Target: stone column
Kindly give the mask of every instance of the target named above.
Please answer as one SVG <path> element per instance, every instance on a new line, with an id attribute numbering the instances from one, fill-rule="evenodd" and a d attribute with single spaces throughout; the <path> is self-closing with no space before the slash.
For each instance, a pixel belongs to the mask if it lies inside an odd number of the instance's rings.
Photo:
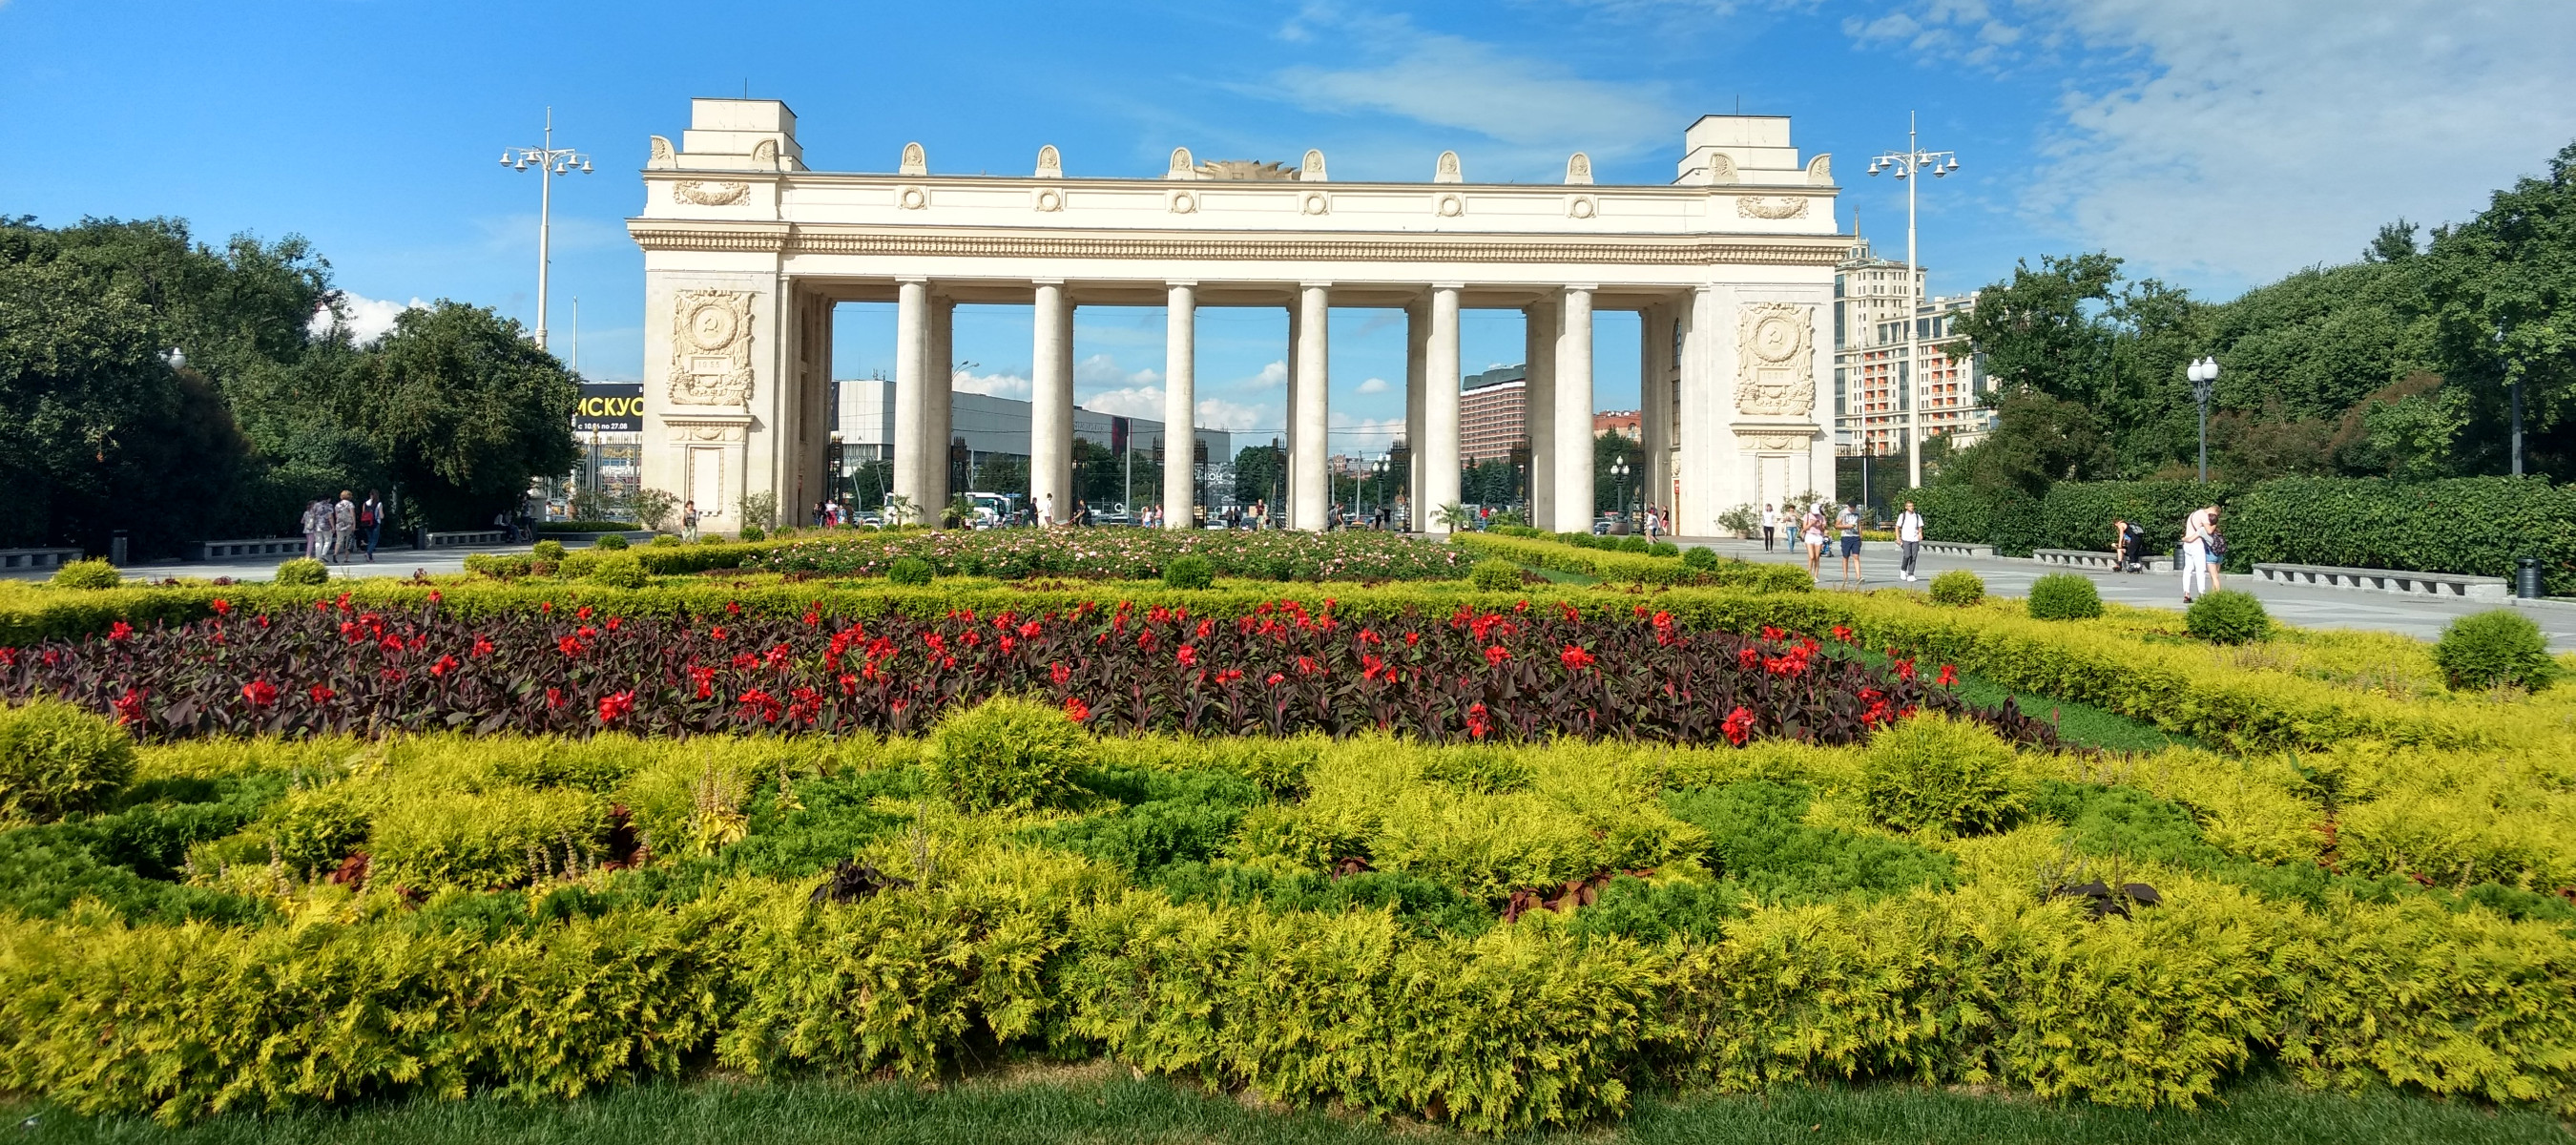
<path id="1" fill-rule="evenodd" d="M 1194 283 L 1170 283 L 1167 289 L 1167 345 L 1164 405 L 1164 462 L 1161 500 L 1167 529 L 1182 530 L 1193 529 L 1195 432 L 1194 339 L 1195 298 Z"/>
<path id="2" fill-rule="evenodd" d="M 1287 308 L 1286 393 L 1281 436 L 1283 455 L 1280 459 L 1279 502 L 1268 507 L 1283 522 L 1292 519 L 1289 510 L 1295 501 L 1293 481 L 1288 475 L 1294 469 L 1289 460 L 1297 454 L 1296 411 L 1300 392 L 1298 350 L 1302 326 L 1300 306 L 1293 302 Z"/>
<path id="3" fill-rule="evenodd" d="M 930 304 L 927 337 L 924 435 L 927 449 L 923 456 L 924 469 L 925 521 L 936 525 L 940 512 L 954 494 L 949 453 L 952 429 L 953 365 L 953 326 L 956 304 L 953 299 L 933 296 Z"/>
<path id="4" fill-rule="evenodd" d="M 1461 414 L 1459 323 L 1460 284 L 1434 284 L 1430 298 L 1424 359 L 1423 442 L 1418 449 L 1422 494 L 1416 505 L 1418 527 L 1445 534 L 1449 527 L 1431 520 L 1431 513 L 1440 506 L 1460 500 Z"/>
<path id="5" fill-rule="evenodd" d="M 1735 450 L 1721 407 L 1732 409 L 1731 388 L 1719 382 L 1722 327 L 1719 315 L 1720 300 L 1715 287 L 1695 287 L 1686 301 L 1679 304 L 1678 319 L 1685 327 L 1679 366 L 1681 383 L 1676 444 L 1680 445 L 1675 531 L 1684 536 L 1718 537 L 1717 518 L 1728 506 L 1721 503 L 1725 458 Z"/>
<path id="6" fill-rule="evenodd" d="M 935 520 L 932 506 L 927 504 L 929 439 L 928 292 L 926 279 L 906 279 L 899 282 L 895 364 L 896 423 L 894 437 L 894 491 L 911 503 L 920 520 Z"/>
<path id="7" fill-rule="evenodd" d="M 1596 516 L 1595 499 L 1592 304 L 1593 286 L 1568 286 L 1562 294 L 1559 329 L 1555 347 L 1557 365 L 1554 386 L 1556 528 L 1566 531 L 1588 532 Z"/>
<path id="8" fill-rule="evenodd" d="M 1670 368 L 1675 321 L 1672 304 L 1658 303 L 1646 308 L 1641 315 L 1640 374 L 1640 438 L 1643 456 L 1637 466 L 1645 503 L 1670 508 L 1671 472 L 1671 377 Z"/>
<path id="9" fill-rule="evenodd" d="M 1294 373 L 1296 384 L 1290 425 L 1296 436 L 1290 475 L 1292 527 L 1318 532 L 1326 528 L 1330 497 L 1327 469 L 1329 449 L 1328 391 L 1329 387 L 1328 337 L 1329 283 L 1304 283 L 1300 286 Z"/>
<path id="10" fill-rule="evenodd" d="M 1405 440 L 1407 445 L 1408 467 L 1404 487 L 1411 513 L 1409 528 L 1419 531 L 1424 528 L 1429 510 L 1424 499 L 1427 379 L 1428 375 L 1427 348 L 1431 335 L 1427 300 L 1418 299 L 1406 307 L 1407 354 Z"/>
<path id="11" fill-rule="evenodd" d="M 1526 478 L 1532 527 L 1554 531 L 1568 531 L 1570 527 L 1559 523 L 1556 516 L 1555 457 L 1556 453 L 1555 388 L 1556 343 L 1559 326 L 1559 302 L 1550 296 L 1525 309 L 1525 432 L 1530 444 L 1530 459 Z"/>
<path id="12" fill-rule="evenodd" d="M 1052 524 L 1071 515 L 1073 499 L 1071 489 L 1072 394 L 1072 307 L 1061 282 L 1035 283 L 1030 454 L 1030 506 L 1042 524 Z"/>

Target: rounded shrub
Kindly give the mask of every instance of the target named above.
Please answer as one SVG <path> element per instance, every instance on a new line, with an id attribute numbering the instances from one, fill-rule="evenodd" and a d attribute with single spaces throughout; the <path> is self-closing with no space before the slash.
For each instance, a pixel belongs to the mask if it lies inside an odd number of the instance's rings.
<path id="1" fill-rule="evenodd" d="M 891 563 L 887 574 L 890 582 L 897 585 L 916 586 L 929 585 L 933 579 L 934 569 L 926 559 L 913 556 L 904 556 Z"/>
<path id="2" fill-rule="evenodd" d="M 739 540 L 746 542 L 752 542 L 764 540 L 767 533 L 757 525 L 746 525 L 739 531 Z"/>
<path id="3" fill-rule="evenodd" d="M 1184 555 L 1174 560 L 1165 568 L 1162 579 L 1168 587 L 1183 589 L 1202 589 L 1210 587 L 1214 578 L 1214 568 L 1205 557 L 1194 555 Z"/>
<path id="4" fill-rule="evenodd" d="M 1945 571 L 1936 575 L 1929 584 L 1929 599 L 1936 604 L 1950 606 L 1964 606 L 1976 604 L 1984 598 L 1986 589 L 1982 578 L 1969 570 L 1958 569 Z"/>
<path id="5" fill-rule="evenodd" d="M 1882 728 L 1871 737 L 1862 756 L 1864 797 L 1870 813 L 1883 824 L 1898 828 L 1955 835 L 1978 834 L 2008 826 L 2023 813 L 2026 797 L 2015 780 L 2014 750 L 1983 724 L 1925 711 Z"/>
<path id="6" fill-rule="evenodd" d="M 933 730 L 926 755 L 926 772 L 934 787 L 956 805 L 969 810 L 1035 806 L 1056 801 L 1070 786 L 1070 776 L 1090 765 L 1095 751 L 1090 735 L 1064 710 L 1028 699 L 1005 696 L 947 713 Z"/>
<path id="7" fill-rule="evenodd" d="M 536 542 L 533 546 L 530 555 L 534 560 L 553 563 L 562 561 L 567 553 L 565 546 L 559 541 L 552 539 L 544 539 Z"/>
<path id="8" fill-rule="evenodd" d="M 64 562 L 49 580 L 54 586 L 75 589 L 102 589 L 119 587 L 123 581 L 123 574 L 112 564 L 101 557 Z"/>
<path id="9" fill-rule="evenodd" d="M 1291 558 L 1284 556 L 1274 556 L 1263 563 L 1262 572 L 1268 579 L 1279 582 L 1289 582 L 1297 579 L 1297 565 Z"/>
<path id="10" fill-rule="evenodd" d="M 557 564 L 556 571 L 558 575 L 567 579 L 579 579 L 587 577 L 596 570 L 603 559 L 603 554 L 590 550 L 580 550 L 569 553 Z"/>
<path id="11" fill-rule="evenodd" d="M 274 582 L 279 585 L 319 585 L 327 582 L 330 574 L 327 566 L 316 558 L 300 557 L 281 562 L 274 575 Z"/>
<path id="12" fill-rule="evenodd" d="M 593 548 L 608 550 L 622 550 L 629 547 L 629 540 L 621 533 L 605 533 L 593 542 Z"/>
<path id="13" fill-rule="evenodd" d="M 1626 537 L 1619 542 L 1619 547 L 1621 551 L 1640 554 L 1650 552 L 1651 544 L 1643 536 L 1631 535 Z"/>
<path id="14" fill-rule="evenodd" d="M 2499 609 L 2456 619 L 2447 627 L 2431 653 L 2450 688 L 2462 691 L 2479 691 L 2508 684 L 2535 691 L 2549 687 L 2560 673 L 2535 622 L 2511 609 Z"/>
<path id="15" fill-rule="evenodd" d="M 2098 589 L 2090 579 L 2074 573 L 2053 573 L 2038 578 L 2033 584 L 2026 603 L 2029 616 L 2039 619 L 2064 620 L 2099 618 L 2103 611 Z"/>
<path id="16" fill-rule="evenodd" d="M 1681 550 L 1676 543 L 1668 541 L 1654 541 L 1649 547 L 1650 555 L 1658 557 L 1677 557 L 1681 555 Z"/>
<path id="17" fill-rule="evenodd" d="M 611 587 L 630 589 L 644 588 L 649 582 L 649 577 L 639 558 L 630 554 L 617 553 L 599 558 L 585 577 L 589 581 Z"/>
<path id="18" fill-rule="evenodd" d="M 650 543 L 652 547 L 664 547 L 677 546 L 683 542 L 677 535 L 668 533 L 657 533 L 652 539 Z"/>
<path id="19" fill-rule="evenodd" d="M 1714 550 L 1694 547 L 1683 551 L 1681 556 L 1684 567 L 1696 571 L 1714 571 L 1720 566 L 1720 558 Z"/>
<path id="20" fill-rule="evenodd" d="M 2239 644 L 2260 641 L 2269 635 L 2271 624 L 2267 611 L 2259 600 L 2249 593 L 2233 590 L 2207 592 L 2195 600 L 2186 611 L 2186 629 L 2192 636 L 2218 644 Z"/>
<path id="21" fill-rule="evenodd" d="M 1521 568 L 1513 562 L 1497 558 L 1478 562 L 1470 569 L 1469 580 L 1475 589 L 1491 591 L 1509 591 L 1518 589 L 1522 583 Z"/>
<path id="22" fill-rule="evenodd" d="M 0 707 L 0 821 L 46 821 L 100 807 L 122 790 L 134 775 L 135 751 L 129 734 L 108 720 L 67 703 L 39 698 L 17 707 Z"/>

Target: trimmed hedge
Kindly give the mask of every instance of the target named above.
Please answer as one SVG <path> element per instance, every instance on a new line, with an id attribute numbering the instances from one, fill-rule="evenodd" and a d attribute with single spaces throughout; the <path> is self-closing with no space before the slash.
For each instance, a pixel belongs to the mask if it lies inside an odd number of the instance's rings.
<path id="1" fill-rule="evenodd" d="M 1606 582 L 1651 585 L 1712 585 L 1747 588 L 1764 592 L 1807 592 L 1813 589 L 1812 579 L 1799 567 L 1725 559 L 1713 568 L 1696 566 L 1684 560 L 1625 551 L 1615 547 L 1582 547 L 1554 540 L 1515 535 L 1498 537 L 1492 533 L 1458 532 L 1450 541 L 1482 557 L 1499 558 L 1551 570 L 1593 577 Z"/>

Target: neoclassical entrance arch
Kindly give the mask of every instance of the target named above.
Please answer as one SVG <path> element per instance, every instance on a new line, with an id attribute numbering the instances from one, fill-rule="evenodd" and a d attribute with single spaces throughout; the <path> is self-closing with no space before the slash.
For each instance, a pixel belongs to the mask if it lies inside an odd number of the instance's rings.
<path id="1" fill-rule="evenodd" d="M 1165 424 L 1188 427 L 1195 404 L 1193 318 L 1197 306 L 1280 306 L 1290 313 L 1289 512 L 1296 528 L 1322 528 L 1327 513 L 1328 309 L 1334 306 L 1402 307 L 1409 323 L 1407 438 L 1417 458 L 1411 500 L 1426 508 L 1458 499 L 1461 308 L 1517 308 L 1529 316 L 1528 408 L 1534 524 L 1583 530 L 1592 515 L 1593 316 L 1602 309 L 1639 311 L 1644 487 L 1688 535 L 1713 535 L 1726 508 L 1835 487 L 1818 326 L 1850 239 L 1838 233 L 1829 156 L 1798 157 L 1786 117 L 1706 116 L 1689 127 L 1673 185 L 1595 185 L 1586 155 L 1569 156 L 1562 184 L 1474 184 L 1455 152 L 1431 159 L 1429 183 L 1332 182 L 1320 150 L 1294 164 L 1198 160 L 1181 147 L 1158 178 L 1068 178 L 1054 146 L 1041 147 L 1029 176 L 933 174 L 923 147 L 907 143 L 893 173 L 814 172 L 805 165 L 792 111 L 776 100 L 697 99 L 680 145 L 652 137 L 644 209 L 627 227 L 646 255 L 645 484 L 696 501 L 714 528 L 734 528 L 742 495 L 769 493 L 790 513 L 825 489 L 833 304 L 885 300 L 897 307 L 895 488 L 920 506 L 946 502 L 951 317 L 960 302 L 1033 305 L 1031 504 L 1069 513 L 1073 422 L 1072 314 L 1079 305 L 1168 306 Z M 1168 466 L 1164 504 L 1192 501 L 1188 467 Z"/>

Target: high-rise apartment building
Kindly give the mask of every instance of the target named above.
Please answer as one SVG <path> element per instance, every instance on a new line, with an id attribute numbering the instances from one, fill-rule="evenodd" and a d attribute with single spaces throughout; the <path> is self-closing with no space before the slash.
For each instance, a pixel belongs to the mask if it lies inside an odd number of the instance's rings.
<path id="1" fill-rule="evenodd" d="M 1465 378 L 1460 410 L 1460 457 L 1462 465 L 1471 467 L 1483 461 L 1512 460 L 1516 449 L 1526 448 L 1528 441 L 1526 421 L 1527 395 L 1526 369 L 1524 365 L 1500 366 Z"/>
<path id="2" fill-rule="evenodd" d="M 1909 346 L 1920 352 L 1923 375 L 1921 428 L 1926 437 L 1951 437 L 1958 446 L 1971 443 L 1992 429 L 1992 412 L 1980 404 L 1989 384 L 1978 357 L 1953 361 L 1936 348 L 1956 338 L 1955 322 L 1974 307 L 1977 294 L 1925 298 L 1907 314 L 1917 289 L 1908 287 L 1904 262 L 1875 256 L 1866 240 L 1860 240 L 1836 270 L 1834 309 L 1834 401 L 1838 453 L 1845 455 L 1903 456 L 1915 396 Z M 1918 288 L 1926 272 L 1919 264 L 1914 269 Z"/>

